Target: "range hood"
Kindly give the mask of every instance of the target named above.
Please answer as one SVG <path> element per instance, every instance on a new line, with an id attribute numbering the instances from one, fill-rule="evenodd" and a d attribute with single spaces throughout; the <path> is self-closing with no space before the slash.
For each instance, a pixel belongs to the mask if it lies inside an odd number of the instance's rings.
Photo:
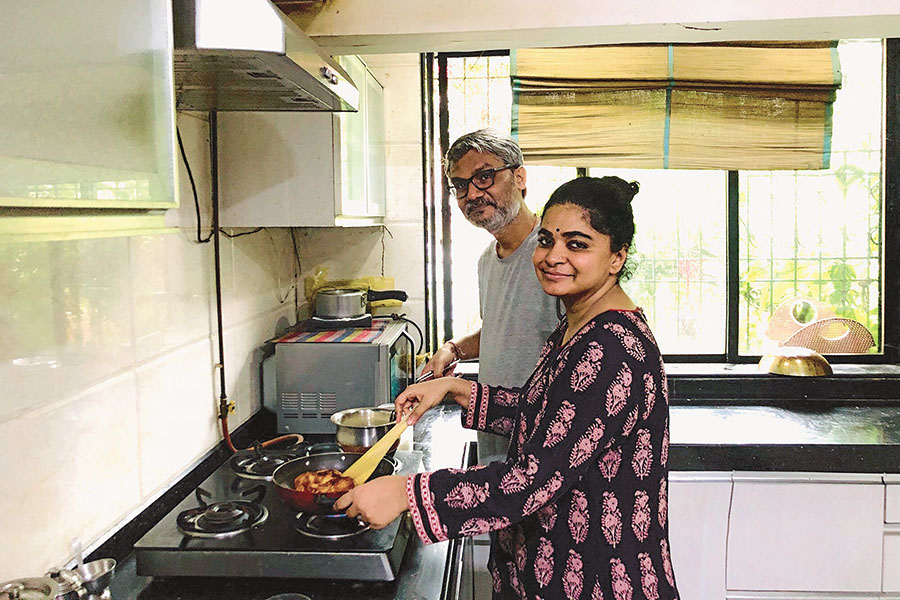
<path id="1" fill-rule="evenodd" d="M 172 0 L 174 32 L 174 75 L 177 110 L 258 111 L 356 111 L 360 93 L 346 72 L 299 28 L 268 0 Z"/>

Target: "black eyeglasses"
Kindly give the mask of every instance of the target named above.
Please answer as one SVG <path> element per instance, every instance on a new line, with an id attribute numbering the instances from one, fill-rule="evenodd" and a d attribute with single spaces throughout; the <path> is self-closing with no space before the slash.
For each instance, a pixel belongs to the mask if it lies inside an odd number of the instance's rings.
<path id="1" fill-rule="evenodd" d="M 471 178 L 451 178 L 448 189 L 449 193 L 457 198 L 463 198 L 468 194 L 469 184 L 473 184 L 478 190 L 486 190 L 494 184 L 495 173 L 508 169 L 516 169 L 520 165 L 508 164 L 499 167 L 483 170 L 476 173 Z"/>

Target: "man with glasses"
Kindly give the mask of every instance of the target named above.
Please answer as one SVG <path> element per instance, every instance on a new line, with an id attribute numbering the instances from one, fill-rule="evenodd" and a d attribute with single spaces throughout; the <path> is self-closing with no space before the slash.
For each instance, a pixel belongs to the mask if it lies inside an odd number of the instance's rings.
<path id="1" fill-rule="evenodd" d="M 482 129 L 462 136 L 454 142 L 448 151 L 444 162 L 451 198 L 456 198 L 459 208 L 469 222 L 490 232 L 495 237 L 478 260 L 479 297 L 482 326 L 477 332 L 447 341 L 437 350 L 422 372 L 433 370 L 436 375 L 444 375 L 447 365 L 454 360 L 479 358 L 479 383 L 508 387 L 522 387 L 534 368 L 542 346 L 558 322 L 555 299 L 543 292 L 534 271 L 532 255 L 537 243 L 538 217 L 525 205 L 526 173 L 522 152 L 515 140 L 494 130 Z M 478 432 L 479 461 L 483 464 L 495 460 L 506 460 L 509 437 Z"/>

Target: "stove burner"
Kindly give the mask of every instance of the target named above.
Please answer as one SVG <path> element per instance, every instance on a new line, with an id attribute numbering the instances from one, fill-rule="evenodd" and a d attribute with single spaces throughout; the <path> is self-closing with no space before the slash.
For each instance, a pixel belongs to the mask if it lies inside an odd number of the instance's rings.
<path id="1" fill-rule="evenodd" d="M 250 448 L 238 451 L 229 460 L 232 470 L 239 476 L 244 478 L 271 481 L 274 471 L 283 464 L 308 453 L 309 444 L 303 442 L 303 437 L 294 433 L 275 440 L 268 447 L 256 442 Z"/>
<path id="2" fill-rule="evenodd" d="M 259 503 L 265 493 L 265 488 L 261 485 L 242 493 L 244 497 L 256 492 L 259 496 L 253 501 L 232 500 L 207 504 L 203 497 L 210 497 L 210 493 L 199 487 L 195 494 L 200 506 L 180 512 L 176 519 L 177 528 L 188 536 L 208 538 L 224 538 L 243 533 L 264 522 L 268 515 L 268 510 Z"/>
<path id="3" fill-rule="evenodd" d="M 250 479 L 266 480 L 271 481 L 275 470 L 283 464 L 299 456 L 289 451 L 265 451 L 259 455 L 253 454 L 235 454 L 230 460 L 231 467 L 238 476 Z"/>
<path id="4" fill-rule="evenodd" d="M 334 540 L 355 536 L 371 529 L 368 524 L 342 514 L 310 515 L 298 513 L 295 519 L 295 529 L 301 534 L 312 538 Z"/>

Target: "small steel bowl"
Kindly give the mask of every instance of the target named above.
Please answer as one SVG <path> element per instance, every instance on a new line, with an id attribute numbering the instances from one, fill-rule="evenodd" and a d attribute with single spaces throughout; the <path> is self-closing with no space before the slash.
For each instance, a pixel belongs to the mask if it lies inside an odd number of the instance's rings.
<path id="1" fill-rule="evenodd" d="M 332 415 L 331 420 L 336 426 L 336 440 L 345 452 L 354 452 L 363 453 L 371 447 L 393 427 L 395 419 L 392 411 L 374 407 L 361 407 L 343 410 Z M 391 451 L 397 448 L 395 444 Z"/>
<path id="2" fill-rule="evenodd" d="M 101 594 L 109 585 L 116 563 L 115 559 L 109 558 L 105 558 L 89 562 L 75 569 L 78 574 L 83 580 L 83 587 L 89 594 L 96 595 Z"/>
<path id="3" fill-rule="evenodd" d="M 768 373 L 792 376 L 829 376 L 833 374 L 832 368 L 824 356 L 813 350 L 804 347 L 784 346 L 769 354 L 763 356 L 758 363 L 759 370 Z"/>

